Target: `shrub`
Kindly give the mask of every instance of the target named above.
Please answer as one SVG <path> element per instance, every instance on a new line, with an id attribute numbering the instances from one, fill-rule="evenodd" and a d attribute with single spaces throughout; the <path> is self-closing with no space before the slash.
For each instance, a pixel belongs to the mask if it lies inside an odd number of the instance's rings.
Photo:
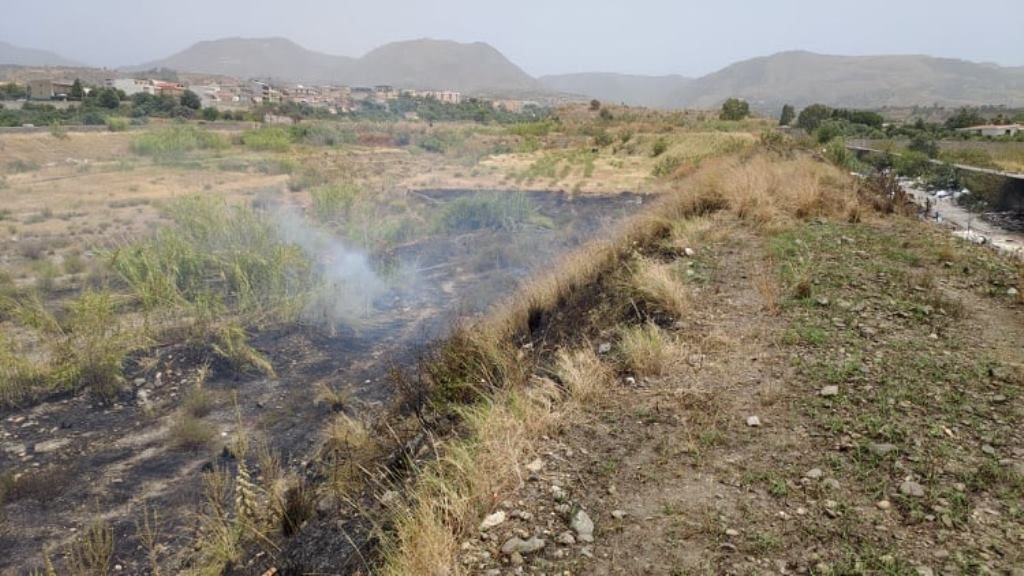
<path id="1" fill-rule="evenodd" d="M 207 446 L 215 435 L 215 431 L 213 425 L 200 419 L 186 412 L 181 412 L 177 416 L 169 431 L 171 440 L 176 447 L 187 450 L 199 450 Z"/>
<path id="2" fill-rule="evenodd" d="M 679 157 L 670 155 L 660 158 L 652 170 L 652 175 L 656 177 L 665 177 L 673 175 L 683 163 L 683 159 Z"/>
<path id="3" fill-rule="evenodd" d="M 795 118 L 795 111 L 793 106 L 789 104 L 784 105 L 781 113 L 779 125 L 782 126 L 787 126 L 791 124 Z"/>
<path id="4" fill-rule="evenodd" d="M 933 137 L 924 133 L 918 133 L 912 137 L 908 146 L 908 150 L 926 155 L 929 158 L 936 158 L 939 154 L 939 148 Z"/>
<path id="5" fill-rule="evenodd" d="M 126 130 L 130 127 L 130 122 L 127 118 L 111 116 L 108 116 L 105 121 L 107 128 L 112 132 L 121 132 Z"/>
<path id="6" fill-rule="evenodd" d="M 674 349 L 670 338 L 663 330 L 653 323 L 649 323 L 641 326 L 630 327 L 622 332 L 620 345 L 622 358 L 627 367 L 640 376 L 657 376 L 663 374 L 672 364 Z"/>
<path id="7" fill-rule="evenodd" d="M 319 221 L 327 221 L 342 216 L 347 216 L 353 204 L 360 194 L 360 190 L 356 185 L 349 183 L 343 183 L 319 187 L 310 191 L 313 212 Z"/>
<path id="8" fill-rule="evenodd" d="M 264 127 L 253 130 L 249 130 L 243 133 L 241 137 L 241 141 L 244 146 L 257 150 L 268 151 L 283 152 L 289 150 L 292 142 L 291 132 L 286 129 L 278 127 Z"/>
<path id="9" fill-rule="evenodd" d="M 440 224 L 443 229 L 450 231 L 470 231 L 484 228 L 503 229 L 515 228 L 527 220 L 532 212 L 529 200 L 524 194 L 517 192 L 490 192 L 461 197 L 446 204 L 440 216 Z"/>
<path id="10" fill-rule="evenodd" d="M 132 146 L 134 151 L 140 155 L 153 157 L 159 160 L 168 160 L 182 157 L 187 153 L 197 150 L 218 149 L 225 147 L 227 143 L 222 137 L 217 134 L 203 130 L 193 126 L 182 125 L 170 127 L 146 133 L 137 138 Z"/>
<path id="11" fill-rule="evenodd" d="M 831 117 L 831 108 L 822 104 L 814 104 L 807 107 L 801 111 L 797 119 L 797 125 L 808 133 L 814 133 L 823 122 Z"/>
<path id="12" fill-rule="evenodd" d="M 668 144 L 663 138 L 659 138 L 654 144 L 652 150 L 652 157 L 659 157 L 668 150 Z"/>
<path id="13" fill-rule="evenodd" d="M 352 129 L 334 124 L 324 124 L 302 124 L 291 128 L 292 137 L 294 141 L 316 146 L 335 146 L 345 144 L 354 144 L 357 140 L 356 134 Z"/>

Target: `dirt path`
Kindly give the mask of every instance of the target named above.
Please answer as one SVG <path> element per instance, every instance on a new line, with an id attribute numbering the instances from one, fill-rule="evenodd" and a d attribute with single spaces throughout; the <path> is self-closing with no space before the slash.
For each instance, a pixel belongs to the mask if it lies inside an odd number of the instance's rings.
<path id="1" fill-rule="evenodd" d="M 1020 393 L 1024 380 L 1024 313 L 1006 290 L 1012 274 L 1000 259 L 980 248 L 950 242 L 938 231 L 916 222 L 896 219 L 857 225 L 807 224 L 779 234 L 759 234 L 734 223 L 699 248 L 690 267 L 693 310 L 673 326 L 681 361 L 665 377 L 633 380 L 625 373 L 604 399 L 586 406 L 558 434 L 543 442 L 520 490 L 494 507 L 510 519 L 464 543 L 461 562 L 468 573 L 665 574 L 898 574 L 1021 573 L 1024 568 L 1024 450 L 1022 446 Z M 499 550 L 511 537 L 544 539 L 541 551 L 507 554 Z M 780 284 L 772 287 L 760 272 L 771 255 Z M 586 518 L 594 522 L 593 541 L 589 541 Z"/>

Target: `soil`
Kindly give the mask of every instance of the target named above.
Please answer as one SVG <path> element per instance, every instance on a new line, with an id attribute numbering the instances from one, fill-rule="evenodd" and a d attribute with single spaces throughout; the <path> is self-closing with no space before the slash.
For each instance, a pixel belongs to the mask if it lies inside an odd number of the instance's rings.
<path id="1" fill-rule="evenodd" d="M 1021 394 L 1024 383 L 1024 309 L 1008 292 L 1013 268 L 983 248 L 956 243 L 924 224 L 895 218 L 856 225 L 808 224 L 775 235 L 753 233 L 746 224 L 722 220 L 718 236 L 699 246 L 694 260 L 704 271 L 692 285 L 694 308 L 673 327 L 683 357 L 679 365 L 660 378 L 638 378 L 620 371 L 618 385 L 565 422 L 562 430 L 538 444 L 518 490 L 495 501 L 492 511 L 503 511 L 507 520 L 462 542 L 460 570 L 474 574 L 898 574 L 1023 573 L 1024 465 Z M 772 292 L 760 288 L 759 272 L 770 256 L 783 283 L 777 313 Z M 500 548 L 514 536 L 525 540 L 535 536 L 545 541 L 539 552 L 506 554 Z M 592 543 L 572 525 L 581 509 L 595 524 Z M 613 325 L 592 346 L 611 342 L 610 360 L 616 355 Z"/>

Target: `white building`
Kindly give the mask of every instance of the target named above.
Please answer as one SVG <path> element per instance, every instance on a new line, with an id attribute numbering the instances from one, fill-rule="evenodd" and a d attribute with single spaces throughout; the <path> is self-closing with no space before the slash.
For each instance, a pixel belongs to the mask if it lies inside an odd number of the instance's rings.
<path id="1" fill-rule="evenodd" d="M 992 137 L 1001 136 L 1013 136 L 1020 132 L 1024 131 L 1024 125 L 1018 124 L 1008 124 L 1006 125 L 982 125 L 969 127 L 960 129 L 959 131 L 971 133 L 982 136 L 988 136 Z"/>
<path id="2" fill-rule="evenodd" d="M 119 78 L 117 79 L 109 79 L 105 80 L 104 84 L 109 87 L 122 91 L 129 96 L 140 93 L 144 93 L 156 95 L 156 86 L 150 80 L 141 80 L 129 78 Z"/>

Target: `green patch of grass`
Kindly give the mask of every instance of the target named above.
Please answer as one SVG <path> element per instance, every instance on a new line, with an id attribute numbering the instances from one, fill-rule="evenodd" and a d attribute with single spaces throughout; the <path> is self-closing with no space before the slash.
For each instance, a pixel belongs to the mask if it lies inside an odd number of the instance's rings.
<path id="1" fill-rule="evenodd" d="M 351 183 L 339 183 L 315 188 L 310 193 L 312 201 L 312 210 L 317 219 L 324 222 L 347 216 L 355 201 L 359 198 L 361 191 L 359 187 Z"/>
<path id="2" fill-rule="evenodd" d="M 132 144 L 132 148 L 135 153 L 144 156 L 149 156 L 159 161 L 180 161 L 188 153 L 199 150 L 214 150 L 221 149 L 227 146 L 227 141 L 218 134 L 193 126 L 173 126 L 152 131 L 140 135 Z"/>
<path id="3" fill-rule="evenodd" d="M 487 228 L 494 229 L 513 229 L 519 227 L 530 218 L 532 211 L 531 203 L 525 194 L 517 192 L 488 192 L 460 197 L 445 204 L 438 219 L 439 228 L 451 232 L 463 232 Z"/>
<path id="4" fill-rule="evenodd" d="M 240 138 L 242 144 L 246 147 L 254 150 L 280 152 L 285 152 L 290 149 L 292 142 L 292 134 L 288 129 L 277 127 L 264 127 L 256 129 L 245 131 Z"/>

